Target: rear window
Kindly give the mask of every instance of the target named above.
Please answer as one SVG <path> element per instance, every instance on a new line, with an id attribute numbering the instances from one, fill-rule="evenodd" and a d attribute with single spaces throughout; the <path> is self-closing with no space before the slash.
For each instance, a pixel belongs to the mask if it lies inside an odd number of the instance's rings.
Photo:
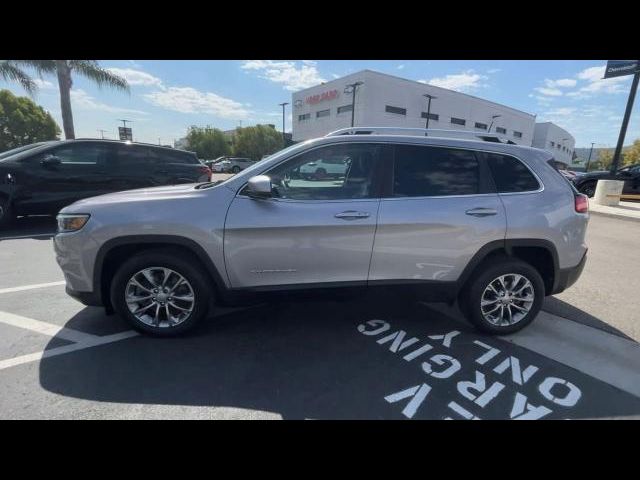
<path id="1" fill-rule="evenodd" d="M 528 168 L 519 160 L 511 156 L 492 153 L 487 153 L 486 156 L 498 193 L 503 193 L 526 192 L 539 190 L 540 186 L 538 181 Z"/>

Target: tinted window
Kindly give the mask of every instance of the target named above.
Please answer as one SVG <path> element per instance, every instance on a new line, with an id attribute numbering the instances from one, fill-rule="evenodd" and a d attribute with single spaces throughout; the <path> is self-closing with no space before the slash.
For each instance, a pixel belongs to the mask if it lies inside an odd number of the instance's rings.
<path id="1" fill-rule="evenodd" d="M 330 109 L 325 109 L 327 110 L 324 110 L 316 112 L 316 118 L 320 118 L 325 117 L 330 115 Z"/>
<path id="2" fill-rule="evenodd" d="M 130 145 L 125 145 L 117 147 L 117 164 L 119 169 L 122 170 L 133 173 L 146 171 L 139 169 L 151 166 L 158 163 L 158 159 L 150 156 L 147 148 Z"/>
<path id="3" fill-rule="evenodd" d="M 402 145 L 396 147 L 394 170 L 394 177 L 393 196 L 398 197 L 440 196 L 455 195 L 466 195 L 479 193 L 479 164 L 473 152 L 462 150 L 432 147 Z"/>
<path id="4" fill-rule="evenodd" d="M 454 124 L 460 125 L 464 126 L 466 124 L 466 120 L 452 117 L 451 119 L 451 123 Z"/>
<path id="5" fill-rule="evenodd" d="M 304 153 L 265 173 L 271 177 L 274 195 L 279 198 L 303 200 L 324 200 L 369 198 L 375 195 L 374 190 L 373 177 L 377 161 L 383 148 L 383 145 L 367 144 L 348 144 L 327 146 Z"/>
<path id="6" fill-rule="evenodd" d="M 534 191 L 539 189 L 539 183 L 527 167 L 520 161 L 513 157 L 497 154 L 487 154 L 487 160 L 498 191 L 502 193 L 517 192 Z"/>
<path id="7" fill-rule="evenodd" d="M 45 156 L 51 154 L 59 158 L 63 164 L 86 164 L 93 165 L 106 163 L 109 155 L 109 146 L 104 144 L 75 143 L 59 147 L 49 151 L 44 154 Z"/>
<path id="8" fill-rule="evenodd" d="M 501 127 L 496 127 L 496 132 L 502 134 L 506 134 L 507 132 L 507 130 L 505 128 Z"/>
<path id="9" fill-rule="evenodd" d="M 158 149 L 151 149 L 151 152 L 156 156 L 162 159 L 165 163 L 180 164 L 196 164 L 200 163 L 198 159 L 194 155 L 187 153 L 183 153 L 178 151 L 174 151 Z"/>
<path id="10" fill-rule="evenodd" d="M 352 111 L 352 105 L 350 104 L 348 105 L 342 106 L 337 108 L 337 112 L 338 114 Z"/>
<path id="11" fill-rule="evenodd" d="M 438 121 L 439 119 L 439 114 L 429 113 L 429 119 L 431 120 Z M 427 117 L 427 112 L 422 112 L 420 117 L 426 119 Z"/>
<path id="12" fill-rule="evenodd" d="M 487 124 L 478 122 L 475 122 L 475 128 L 481 129 L 483 130 L 487 130 L 488 127 Z"/>

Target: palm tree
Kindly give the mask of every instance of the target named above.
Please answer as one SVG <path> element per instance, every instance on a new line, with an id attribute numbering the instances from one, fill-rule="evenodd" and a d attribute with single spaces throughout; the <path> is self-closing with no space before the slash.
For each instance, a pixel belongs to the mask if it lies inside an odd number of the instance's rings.
<path id="1" fill-rule="evenodd" d="M 37 90 L 37 86 L 31 77 L 18 66 L 7 60 L 2 60 L 0 63 L 0 76 L 6 81 L 13 81 L 20 84 L 32 97 Z"/>
<path id="2" fill-rule="evenodd" d="M 94 60 L 14 60 L 8 61 L 0 61 L 0 74 L 6 80 L 13 80 L 21 84 L 30 95 L 38 91 L 35 82 L 23 71 L 21 67 L 33 68 L 41 79 L 44 74 L 56 74 L 58 82 L 64 133 L 67 140 L 75 138 L 71 105 L 72 72 L 76 73 L 95 82 L 101 88 L 105 86 L 129 92 L 129 85 L 125 79 L 106 70 L 99 66 L 98 62 Z"/>

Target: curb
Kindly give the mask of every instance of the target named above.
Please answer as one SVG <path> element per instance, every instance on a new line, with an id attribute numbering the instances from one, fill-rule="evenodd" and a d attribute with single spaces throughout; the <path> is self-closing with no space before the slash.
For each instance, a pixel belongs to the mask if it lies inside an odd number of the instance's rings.
<path id="1" fill-rule="evenodd" d="M 640 217 L 636 217 L 619 214 L 616 213 L 602 212 L 590 209 L 589 212 L 590 214 L 602 216 L 619 219 L 625 220 L 633 222 L 640 222 Z"/>

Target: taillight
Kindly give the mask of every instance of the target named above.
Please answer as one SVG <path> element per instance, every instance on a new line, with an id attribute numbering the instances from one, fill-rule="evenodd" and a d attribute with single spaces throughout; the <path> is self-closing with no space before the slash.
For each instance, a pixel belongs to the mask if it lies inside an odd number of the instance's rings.
<path id="1" fill-rule="evenodd" d="M 589 204 L 588 196 L 583 194 L 575 194 L 574 199 L 575 197 L 575 211 L 578 213 L 587 213 Z"/>

